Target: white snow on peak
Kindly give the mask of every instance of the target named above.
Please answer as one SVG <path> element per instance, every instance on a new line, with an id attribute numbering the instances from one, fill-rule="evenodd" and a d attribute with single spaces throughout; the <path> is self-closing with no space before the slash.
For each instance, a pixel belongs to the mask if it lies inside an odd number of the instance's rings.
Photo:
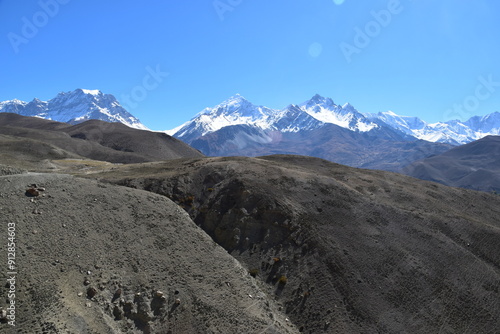
<path id="1" fill-rule="evenodd" d="M 101 93 L 100 90 L 93 90 L 81 89 L 83 93 L 96 96 L 100 94 Z"/>
<path id="2" fill-rule="evenodd" d="M 27 103 L 27 102 L 16 99 L 11 99 L 13 100 L 2 101 L 0 102 L 0 106 L 11 104 L 24 105 L 28 104 Z"/>
<path id="3" fill-rule="evenodd" d="M 300 108 L 314 118 L 324 123 L 334 124 L 345 128 L 362 132 L 366 132 L 378 127 L 379 126 L 370 121 L 363 115 L 356 110 L 349 102 L 341 106 L 334 104 L 332 99 L 324 98 L 316 94 L 312 99 L 301 104 Z"/>
<path id="4" fill-rule="evenodd" d="M 299 105 L 290 105 L 280 111 L 261 106 L 256 106 L 240 95 L 236 94 L 213 108 L 206 108 L 189 121 L 176 128 L 165 131 L 167 134 L 174 135 L 179 138 L 198 137 L 211 133 L 228 126 L 241 125 L 249 125 L 264 130 L 278 130 L 282 132 L 297 132 L 303 130 L 309 130 L 317 128 L 327 123 L 333 124 L 356 131 L 366 132 L 378 127 L 376 123 L 370 121 L 349 104 L 345 104 L 343 107 L 335 104 L 332 99 L 316 95 L 309 100 Z"/>
<path id="5" fill-rule="evenodd" d="M 234 125 L 250 125 L 265 129 L 270 127 L 270 120 L 272 116 L 277 111 L 264 107 L 255 105 L 251 103 L 238 93 L 228 99 L 212 108 L 205 108 L 192 119 L 178 127 L 164 132 L 170 135 L 176 134 L 179 137 L 185 136 L 196 133 L 201 136 L 219 130 L 224 127 Z"/>
<path id="6" fill-rule="evenodd" d="M 52 99 L 47 101 L 42 101 L 35 99 L 29 103 L 17 100 L 5 102 L 0 102 L 0 112 L 12 112 L 27 116 L 38 117 L 73 124 L 92 119 L 96 119 L 108 122 L 119 122 L 133 128 L 148 130 L 141 122 L 122 107 L 112 94 L 104 94 L 98 90 L 77 89 L 69 92 L 62 92 Z M 89 94 L 92 98 L 88 98 Z"/>
<path id="7" fill-rule="evenodd" d="M 350 104 L 336 105 L 332 99 L 316 95 L 309 100 L 299 105 L 290 105 L 281 110 L 254 105 L 238 93 L 213 108 L 206 108 L 189 121 L 173 129 L 163 132 L 178 137 L 198 137 L 231 125 L 247 125 L 263 130 L 270 130 L 282 132 L 294 132 L 314 129 L 330 123 L 355 131 L 367 132 L 375 128 L 386 125 L 416 138 L 433 142 L 440 142 L 454 144 L 464 144 L 491 135 L 500 135 L 500 113 L 496 112 L 485 116 L 475 116 L 464 122 L 457 120 L 442 122 L 428 123 L 417 117 L 401 116 L 390 110 L 373 114 L 362 114 Z M 134 128 L 148 130 L 139 120 L 126 111 L 112 95 L 104 94 L 99 90 L 78 89 L 71 92 L 61 92 L 53 99 L 46 101 L 34 100 L 28 103 L 17 99 L 0 102 L 0 112 L 11 112 L 23 115 L 73 123 L 92 119 L 99 119 L 110 122 L 119 122 Z"/>
<path id="8" fill-rule="evenodd" d="M 471 117 L 468 121 L 464 122 L 457 120 L 452 120 L 444 122 L 428 123 L 417 117 L 405 116 L 400 116 L 393 112 L 389 111 L 387 112 L 380 112 L 377 114 L 366 114 L 369 119 L 378 119 L 390 126 L 405 133 L 420 139 L 432 142 L 438 142 L 447 143 L 455 145 L 460 144 L 465 144 L 482 138 L 488 135 L 500 135 L 500 121 L 495 121 L 496 112 L 482 117 L 477 116 Z M 492 118 L 493 122 L 488 121 Z"/>
<path id="9" fill-rule="evenodd" d="M 335 124 L 348 129 L 351 118 L 349 114 L 343 115 L 337 113 L 333 110 L 322 106 L 318 106 L 314 109 L 306 108 L 303 110 L 316 119 L 322 122 L 327 123 Z"/>
<path id="10" fill-rule="evenodd" d="M 248 125 L 263 130 L 271 129 L 281 132 L 295 132 L 314 129 L 327 124 L 334 124 L 353 131 L 366 132 L 385 126 L 399 131 L 415 138 L 435 142 L 449 143 L 454 145 L 467 143 L 481 138 L 488 135 L 500 135 L 500 113 L 495 113 L 481 117 L 476 116 L 465 122 L 456 121 L 439 122 L 430 124 L 417 117 L 407 116 L 401 116 L 391 110 L 375 114 L 361 113 L 349 103 L 341 105 L 336 105 L 331 98 L 326 98 L 317 94 L 309 100 L 298 105 L 290 105 L 281 110 L 274 110 L 260 106 L 255 106 L 238 93 L 215 107 L 205 109 L 195 116 L 192 120 L 166 132 L 179 138 L 189 140 L 218 130 L 224 127 L 235 125 Z"/>

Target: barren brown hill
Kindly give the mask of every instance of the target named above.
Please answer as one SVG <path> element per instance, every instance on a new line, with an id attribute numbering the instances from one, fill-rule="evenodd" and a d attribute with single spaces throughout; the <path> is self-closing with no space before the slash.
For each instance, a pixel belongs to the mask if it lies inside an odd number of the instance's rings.
<path id="1" fill-rule="evenodd" d="M 210 158 L 124 166 L 97 176 L 107 181 L 168 196 L 189 212 L 193 220 L 246 267 L 249 273 L 267 284 L 267 293 L 285 305 L 283 309 L 302 333 L 497 333 L 500 326 L 500 197 L 484 193 L 448 187 L 393 173 L 356 169 L 313 158 L 294 156 L 272 156 L 263 158 Z"/>
<path id="2" fill-rule="evenodd" d="M 10 154 L 17 152 L 26 156 L 27 152 L 26 145 L 28 139 L 32 147 L 46 147 L 56 148 L 63 151 L 62 156 L 87 158 L 91 159 L 116 163 L 133 163 L 173 159 L 203 157 L 201 153 L 182 142 L 166 134 L 130 128 L 120 123 L 109 123 L 101 121 L 92 120 L 76 125 L 54 122 L 32 117 L 26 117 L 14 114 L 0 113 L 0 135 L 9 136 L 8 140 L 11 147 Z M 20 146 L 17 150 L 11 138 L 23 139 Z M 0 140 L 6 138 L 1 136 Z"/>
<path id="3" fill-rule="evenodd" d="M 275 302 L 265 294 L 245 268 L 191 221 L 184 211 L 165 197 L 142 191 L 72 177 L 67 175 L 26 173 L 21 175 L 0 176 L 0 212 L 2 217 L 1 242 L 4 253 L 0 266 L 4 282 L 0 290 L 0 332 L 8 334 L 61 333 L 67 334 L 146 333 L 215 333 L 298 333 Z M 6 247 L 8 226 L 15 232 L 15 260 L 14 267 L 8 269 Z M 3 313 L 11 299 L 15 302 L 15 327 L 8 324 Z M 40 193 L 37 197 L 27 196 L 26 190 L 33 184 Z M 3 174 L 16 173 L 14 169 L 1 168 Z M 11 281 L 4 281 L 13 276 L 15 281 L 11 290 Z M 6 277 L 7 272 L 17 272 Z"/>
<path id="4" fill-rule="evenodd" d="M 452 186 L 478 190 L 500 192 L 500 136 L 488 136 L 479 140 L 460 146 L 438 155 L 415 162 L 403 169 L 403 173 L 421 179 L 433 181 Z"/>

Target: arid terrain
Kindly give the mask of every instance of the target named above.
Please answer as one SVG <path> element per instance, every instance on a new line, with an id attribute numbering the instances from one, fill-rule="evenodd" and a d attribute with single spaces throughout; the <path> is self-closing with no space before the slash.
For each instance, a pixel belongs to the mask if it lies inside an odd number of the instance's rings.
<path id="1" fill-rule="evenodd" d="M 484 191 L 500 193 L 500 136 L 488 136 L 474 142 L 454 148 L 444 153 L 431 157 L 417 161 L 404 168 L 402 173 L 421 179 L 433 181 L 452 186 Z"/>
<path id="2" fill-rule="evenodd" d="M 267 296 L 256 280 L 250 276 L 245 268 L 197 226 L 181 208 L 165 197 L 146 192 L 58 174 L 27 173 L 0 177 L 1 212 L 3 221 L 1 235 L 6 240 L 7 222 L 15 223 L 17 239 L 16 252 L 17 275 L 16 304 L 16 326 L 12 327 L 5 323 L 0 324 L 2 333 L 236 333 L 297 333 L 292 323 L 286 321 L 282 306 Z M 45 189 L 43 196 L 29 197 L 25 194 L 27 186 L 34 184 Z M 2 273 L 6 273 L 5 261 L 2 261 Z M 6 288 L 1 292 L 5 299 Z"/>
<path id="3" fill-rule="evenodd" d="M 287 155 L 247 158 L 237 157 L 211 158 L 192 156 L 152 159 L 131 164 L 128 155 L 112 162 L 93 155 L 90 149 L 85 156 L 69 149 L 63 154 L 28 149 L 32 143 L 58 151 L 59 146 L 37 138 L 33 133 L 18 135 L 10 128 L 2 132 L 1 160 L 0 203 L 3 221 L 0 233 L 3 245 L 7 242 L 7 221 L 16 223 L 17 247 L 16 329 L 0 322 L 1 331 L 8 333 L 387 333 L 498 333 L 500 324 L 500 196 L 423 181 L 395 173 L 352 168 L 315 158 Z M 45 189 L 36 196 L 25 192 L 33 186 Z M 1 261 L 0 271 L 7 273 L 6 261 Z M 89 138 L 80 136 L 81 145 L 88 145 Z M 133 155 L 141 149 L 131 147 L 128 153 Z M 170 142 L 161 142 L 165 151 Z"/>

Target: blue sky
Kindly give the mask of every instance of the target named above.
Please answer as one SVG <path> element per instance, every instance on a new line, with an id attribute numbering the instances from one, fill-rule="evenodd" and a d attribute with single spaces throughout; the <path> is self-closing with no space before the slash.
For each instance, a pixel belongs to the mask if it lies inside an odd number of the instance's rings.
<path id="1" fill-rule="evenodd" d="M 19 99 L 29 101 L 36 97 L 44 100 L 52 98 L 59 92 L 78 88 L 97 89 L 114 95 L 149 128 L 156 130 L 170 129 L 188 120 L 205 107 L 214 106 L 238 92 L 253 103 L 280 109 L 291 103 L 300 103 L 318 93 L 342 104 L 349 102 L 362 112 L 393 111 L 402 115 L 418 116 L 430 122 L 488 114 L 500 110 L 500 19 L 500 2 L 495 0 L 316 0 L 312 1 L 258 0 L 152 0 L 143 2 L 124 0 L 0 0 L 0 100 Z"/>

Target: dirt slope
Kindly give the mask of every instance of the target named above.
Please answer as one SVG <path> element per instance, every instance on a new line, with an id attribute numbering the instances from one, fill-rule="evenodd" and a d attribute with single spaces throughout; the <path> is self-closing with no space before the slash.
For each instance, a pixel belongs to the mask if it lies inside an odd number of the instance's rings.
<path id="1" fill-rule="evenodd" d="M 498 333 L 500 321 L 500 197 L 478 192 L 452 188 L 393 173 L 356 169 L 313 158 L 294 156 L 271 156 L 263 158 L 215 158 L 124 166 L 93 177 L 162 194 L 171 198 L 188 211 L 195 222 L 244 265 L 257 278 L 267 283 L 267 292 L 285 304 L 285 311 L 303 333 Z"/>
<path id="2" fill-rule="evenodd" d="M 500 136 L 488 136 L 479 140 L 460 146 L 438 155 L 415 162 L 403 169 L 403 173 L 418 178 L 442 183 L 447 185 L 490 192 L 495 191 L 500 193 Z"/>
<path id="3" fill-rule="evenodd" d="M 0 238 L 4 252 L 7 240 L 7 223 L 15 223 L 16 243 L 16 328 L 0 322 L 1 333 L 201 333 L 298 333 L 272 300 L 267 298 L 256 282 L 240 264 L 191 221 L 187 213 L 167 198 L 143 191 L 98 183 L 65 175 L 24 173 L 26 174 L 0 176 L 0 211 L 2 219 Z M 5 307 L 10 286 L 2 284 L 0 307 Z M 25 192 L 32 183 L 40 190 L 38 197 L 29 197 Z M 5 251 L 0 266 L 3 277 L 7 272 Z M 3 174 L 15 174 L 16 169 L 2 167 Z"/>

